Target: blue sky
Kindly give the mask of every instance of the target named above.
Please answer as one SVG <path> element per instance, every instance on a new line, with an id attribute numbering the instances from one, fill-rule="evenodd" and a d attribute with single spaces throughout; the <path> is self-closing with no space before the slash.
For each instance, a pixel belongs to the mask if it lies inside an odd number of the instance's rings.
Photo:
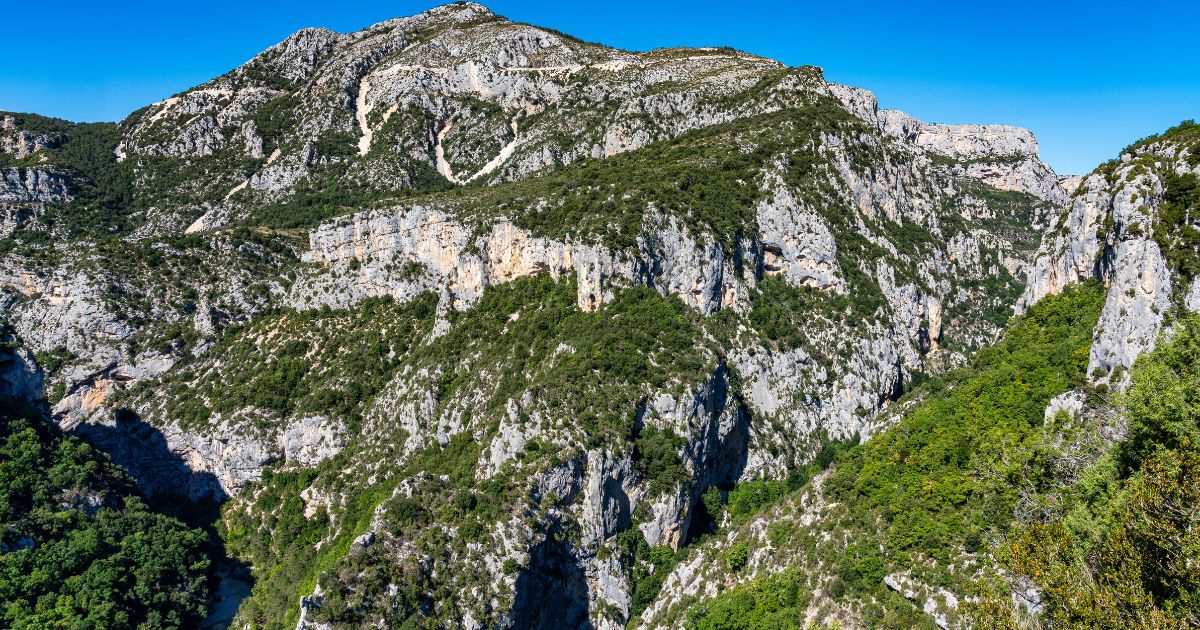
<path id="1" fill-rule="evenodd" d="M 795 65 L 810 64 L 824 67 L 828 79 L 873 90 L 884 107 L 898 108 L 929 121 L 1006 123 L 1030 127 L 1040 139 L 1043 158 L 1062 173 L 1084 173 L 1131 142 L 1187 118 L 1200 118 L 1200 1 L 1084 2 L 834 2 L 660 2 L 617 0 L 591 3 L 496 0 L 484 4 L 508 18 L 558 29 L 587 40 L 634 50 L 683 45 L 729 45 Z M 301 27 L 322 26 L 345 32 L 428 8 L 437 2 L 355 0 L 330 1 L 177 3 L 105 2 L 13 3 L 2 11 L 6 26 L 0 44 L 0 109 L 34 112 L 77 120 L 117 120 L 140 107 L 225 72 Z"/>

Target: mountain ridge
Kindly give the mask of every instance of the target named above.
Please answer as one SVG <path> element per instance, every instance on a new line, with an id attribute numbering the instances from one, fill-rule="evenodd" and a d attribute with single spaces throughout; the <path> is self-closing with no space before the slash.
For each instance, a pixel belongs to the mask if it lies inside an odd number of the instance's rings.
<path id="1" fill-rule="evenodd" d="M 1194 241 L 1195 126 L 1182 125 L 1078 179 L 1061 178 L 1040 161 L 1032 132 L 1002 125 L 937 125 L 882 109 L 869 91 L 825 82 L 821 72 L 722 49 L 616 50 L 507 20 L 466 2 L 344 34 L 305 28 L 222 76 L 140 110 L 119 124 L 73 124 L 14 113 L 0 117 L 0 306 L 18 352 L 1 364 L 8 389 L 24 398 L 48 397 L 53 421 L 107 454 L 149 494 L 225 505 L 212 527 L 233 556 L 254 566 L 256 582 L 236 621 L 256 628 L 422 624 L 510 627 L 651 625 L 691 604 L 681 586 L 702 573 L 730 587 L 765 579 L 777 569 L 719 542 L 739 531 L 725 515 L 753 493 L 799 500 L 859 454 L 849 444 L 903 430 L 927 380 L 954 373 L 999 339 L 1014 314 L 1085 284 L 1101 321 L 1072 323 L 1091 339 L 1083 379 L 1047 379 L 1048 406 L 1085 418 L 1099 391 L 1128 387 L 1130 369 L 1196 301 Z M 870 605 L 908 616 L 911 597 L 830 596 L 830 575 L 816 575 L 807 619 L 863 624 Z M 888 555 L 892 591 L 922 590 L 947 561 L 904 578 L 902 561 Z M 910 610 L 941 626 L 959 618 L 949 597 Z"/>

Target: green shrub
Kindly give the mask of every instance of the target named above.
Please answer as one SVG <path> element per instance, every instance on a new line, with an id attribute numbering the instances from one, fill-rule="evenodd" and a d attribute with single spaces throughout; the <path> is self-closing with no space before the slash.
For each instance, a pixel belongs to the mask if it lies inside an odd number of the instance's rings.
<path id="1" fill-rule="evenodd" d="M 725 552 L 725 559 L 727 567 L 734 572 L 739 572 L 746 567 L 749 559 L 749 551 L 746 543 L 737 543 L 730 547 Z"/>
<path id="2" fill-rule="evenodd" d="M 661 429 L 651 426 L 642 430 L 634 440 L 634 459 L 636 468 L 650 484 L 651 493 L 659 493 L 673 489 L 691 478 L 681 460 L 680 451 L 686 442 L 670 428 Z"/>
<path id="3" fill-rule="evenodd" d="M 66 435 L 38 413 L 11 399 L 0 400 L 0 516 L 6 526 L 0 533 L 0 626 L 26 628 L 77 627 L 142 627 L 165 628 L 194 627 L 206 614 L 210 549 L 206 534 L 149 508 L 128 476 L 109 460 L 74 436 Z"/>
<path id="4" fill-rule="evenodd" d="M 781 572 L 758 579 L 725 592 L 714 599 L 700 604 L 690 610 L 684 624 L 688 630 L 727 630 L 732 629 L 755 630 L 773 630 L 785 628 L 803 629 L 809 603 L 811 599 L 811 591 L 801 573 L 794 568 L 787 568 Z"/>
<path id="5" fill-rule="evenodd" d="M 1127 473 L 1138 468 L 1141 462 L 1160 450 L 1177 449 L 1185 438 L 1200 443 L 1200 315 L 1193 314 L 1186 317 L 1177 328 L 1172 338 L 1153 353 L 1143 356 L 1135 365 L 1132 372 L 1133 384 L 1122 398 L 1128 418 L 1128 436 L 1118 449 L 1123 471 Z"/>
<path id="6" fill-rule="evenodd" d="M 1164 199 L 1158 210 L 1154 227 L 1154 240 L 1158 243 L 1172 270 L 1183 278 L 1185 284 L 1200 274 L 1200 230 L 1195 226 L 1200 219 L 1200 177 L 1193 173 L 1178 174 L 1170 170 L 1164 170 L 1160 176 L 1164 189 Z"/>

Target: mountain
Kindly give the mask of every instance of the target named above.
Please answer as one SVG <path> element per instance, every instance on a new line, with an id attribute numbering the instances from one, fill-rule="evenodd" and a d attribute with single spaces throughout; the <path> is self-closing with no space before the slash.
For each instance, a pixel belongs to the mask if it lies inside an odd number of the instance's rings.
<path id="1" fill-rule="evenodd" d="M 0 591 L 3 595 L 0 617 L 5 628 L 39 628 L 72 625 L 87 627 L 114 625 L 148 627 L 193 625 L 206 616 L 209 569 L 214 551 L 206 534 L 150 507 L 127 474 L 76 436 L 67 435 L 45 419 L 45 410 L 27 400 L 40 385 L 28 359 L 13 343 L 10 331 L 3 330 L 0 357 L 8 377 L 0 394 L 0 514 L 5 527 L 0 532 Z M 19 380 L 22 373 L 33 380 Z"/>
<path id="2" fill-rule="evenodd" d="M 207 625 L 250 627 L 750 627 L 761 624 L 970 625 L 985 615 L 959 603 L 1005 602 L 971 593 L 1017 591 L 1031 612 L 1058 620 L 1054 595 L 1079 585 L 1036 582 L 1038 566 L 1009 564 L 1008 537 L 1065 513 L 1029 506 L 1074 501 L 1079 473 L 1130 444 L 1120 391 L 1139 391 L 1138 358 L 1169 355 L 1160 341 L 1200 305 L 1196 221 L 1200 134 L 1190 122 L 1139 142 L 1086 177 L 1060 177 L 1039 159 L 1034 135 L 1014 126 L 930 124 L 878 106 L 870 92 L 825 81 L 819 67 L 795 67 L 727 48 L 625 52 L 505 19 L 474 3 L 456 3 L 347 34 L 306 28 L 220 77 L 110 123 L 73 123 L 30 114 L 0 113 L 0 304 L 11 348 L 0 362 L 0 396 L 49 402 L 37 420 L 84 442 L 131 477 L 149 504 L 219 539 Z M 1024 465 L 1083 452 L 1024 489 Z M 1124 489 L 1143 460 L 1108 481 Z M 1090 519 L 1110 503 L 1079 499 Z"/>

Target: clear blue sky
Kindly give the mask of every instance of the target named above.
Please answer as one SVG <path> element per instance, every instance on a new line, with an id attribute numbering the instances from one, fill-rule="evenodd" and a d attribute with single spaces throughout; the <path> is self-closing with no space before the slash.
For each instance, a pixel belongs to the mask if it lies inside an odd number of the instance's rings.
<path id="1" fill-rule="evenodd" d="M 1084 173 L 1132 141 L 1187 118 L 1200 118 L 1200 0 L 1121 2 L 964 2 L 842 1 L 771 3 L 754 0 L 670 2 L 615 0 L 600 2 L 494 0 L 486 5 L 512 19 L 554 28 L 585 39 L 636 51 L 665 46 L 729 45 L 795 65 L 822 65 L 828 79 L 873 90 L 884 107 L 903 109 L 927 121 L 1008 123 L 1031 128 L 1039 138 L 1044 159 L 1062 173 Z M 163 2 L 13 2 L 3 10 L 4 34 L 0 38 L 0 109 L 34 112 L 82 121 L 118 120 L 135 109 L 223 73 L 301 27 L 322 26 L 345 32 L 393 17 L 413 14 L 438 3 L 376 0 L 261 2 L 219 0 L 189 3 Z"/>

